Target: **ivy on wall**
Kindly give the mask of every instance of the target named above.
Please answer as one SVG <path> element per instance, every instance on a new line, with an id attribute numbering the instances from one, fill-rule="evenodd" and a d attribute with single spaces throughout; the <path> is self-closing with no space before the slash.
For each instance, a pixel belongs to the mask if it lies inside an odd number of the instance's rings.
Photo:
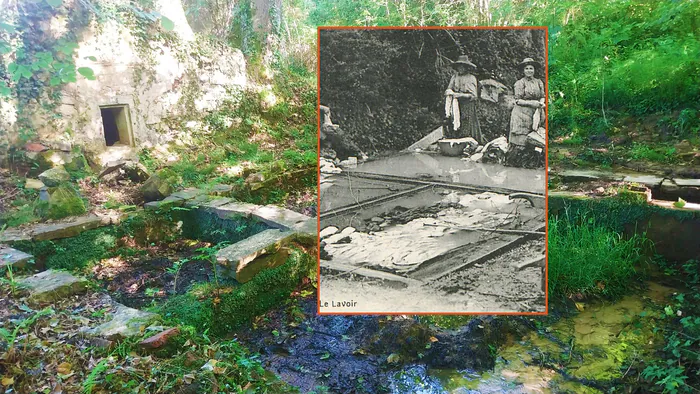
<path id="1" fill-rule="evenodd" d="M 80 34 L 90 23 L 92 18 L 96 17 L 98 23 L 111 19 L 119 21 L 108 4 L 93 4 L 87 1 L 81 1 L 69 6 L 61 0 L 45 0 L 41 1 L 19 1 L 15 9 L 0 11 L 0 100 L 13 102 L 17 112 L 16 128 L 21 144 L 36 137 L 32 121 L 38 110 L 42 111 L 50 123 L 60 117 L 56 110 L 60 102 L 62 87 L 69 83 L 77 82 L 79 75 L 88 80 L 96 80 L 96 75 L 91 67 L 76 67 L 75 56 Z M 134 5 L 127 5 L 125 10 L 140 20 L 153 24 L 158 24 L 166 31 L 173 31 L 174 22 L 154 11 L 148 12 Z M 55 23 L 66 23 L 61 33 L 51 33 Z M 87 60 L 98 61 L 94 56 L 87 56 Z"/>

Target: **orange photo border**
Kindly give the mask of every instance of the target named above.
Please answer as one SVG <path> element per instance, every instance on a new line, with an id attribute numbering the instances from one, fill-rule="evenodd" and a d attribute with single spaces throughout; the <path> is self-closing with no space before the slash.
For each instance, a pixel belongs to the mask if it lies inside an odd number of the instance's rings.
<path id="1" fill-rule="evenodd" d="M 542 26 L 404 26 L 317 26 L 317 33 L 317 314 L 322 316 L 329 315 L 359 315 L 380 316 L 403 315 L 521 315 L 547 316 L 549 312 L 548 269 L 548 185 L 549 178 L 548 171 L 548 136 L 549 132 L 548 119 L 549 110 L 548 105 L 548 26 Z M 544 63 L 545 105 L 546 110 L 545 127 L 547 131 L 545 138 L 545 285 L 545 312 L 438 312 L 434 313 L 424 312 L 321 312 L 320 307 L 321 276 L 320 271 L 320 193 L 320 90 L 320 34 L 322 30 L 450 30 L 545 30 L 545 59 Z"/>

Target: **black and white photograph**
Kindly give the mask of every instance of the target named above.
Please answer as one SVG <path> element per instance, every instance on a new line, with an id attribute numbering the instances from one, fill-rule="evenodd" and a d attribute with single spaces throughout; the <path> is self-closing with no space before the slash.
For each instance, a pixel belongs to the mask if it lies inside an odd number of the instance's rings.
<path id="1" fill-rule="evenodd" d="M 319 32 L 320 214 L 319 312 L 323 314 L 372 313 L 546 313 L 546 215 L 547 67 L 546 28 L 378 28 L 320 28 Z"/>

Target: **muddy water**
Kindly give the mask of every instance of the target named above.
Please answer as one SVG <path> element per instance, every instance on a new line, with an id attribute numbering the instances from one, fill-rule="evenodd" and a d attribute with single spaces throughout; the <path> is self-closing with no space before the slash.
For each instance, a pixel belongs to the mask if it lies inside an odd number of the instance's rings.
<path id="1" fill-rule="evenodd" d="M 450 182 L 489 187 L 499 187 L 536 193 L 545 193 L 546 174 L 543 169 L 535 170 L 502 166 L 497 164 L 478 163 L 462 160 L 458 157 L 448 157 L 435 154 L 417 153 L 409 153 L 402 155 L 366 162 L 357 166 L 356 171 L 387 175 L 391 175 L 415 178 L 423 178 L 438 181 Z"/>
<path id="2" fill-rule="evenodd" d="M 392 392 L 433 394 L 456 393 L 602 393 L 607 382 L 622 378 L 632 368 L 643 368 L 640 361 L 650 359 L 653 350 L 661 338 L 653 333 L 653 324 L 651 319 L 639 317 L 649 302 L 661 305 L 676 290 L 650 281 L 644 294 L 628 296 L 615 303 L 580 304 L 581 312 L 570 318 L 564 318 L 549 327 L 544 327 L 542 335 L 534 332 L 518 341 L 512 341 L 500 349 L 496 367 L 491 371 L 480 373 L 468 370 L 429 370 L 419 365 L 410 366 L 396 373 L 391 380 Z"/>

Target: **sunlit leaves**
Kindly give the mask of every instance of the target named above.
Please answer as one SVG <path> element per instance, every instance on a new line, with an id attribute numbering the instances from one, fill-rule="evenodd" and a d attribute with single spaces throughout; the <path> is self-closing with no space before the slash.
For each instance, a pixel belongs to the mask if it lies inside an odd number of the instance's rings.
<path id="1" fill-rule="evenodd" d="M 174 29 L 174 22 L 171 20 L 163 16 L 161 16 L 160 21 L 162 27 L 167 31 L 173 31 Z"/>
<path id="2" fill-rule="evenodd" d="M 0 96 L 5 97 L 10 95 L 11 94 L 11 90 L 4 80 L 0 80 Z"/>
<path id="3" fill-rule="evenodd" d="M 16 27 L 13 25 L 9 24 L 5 22 L 0 21 L 0 31 L 3 31 L 10 34 L 14 33 L 16 31 Z"/>
<path id="4" fill-rule="evenodd" d="M 77 69 L 78 73 L 79 73 L 89 80 L 95 80 L 96 78 L 92 69 L 88 67 L 81 67 Z"/>
<path id="5" fill-rule="evenodd" d="M 74 51 L 74 50 L 78 48 L 78 44 L 74 42 L 66 41 L 60 41 L 55 48 L 56 50 L 57 51 L 62 53 L 66 55 L 72 55 Z"/>

